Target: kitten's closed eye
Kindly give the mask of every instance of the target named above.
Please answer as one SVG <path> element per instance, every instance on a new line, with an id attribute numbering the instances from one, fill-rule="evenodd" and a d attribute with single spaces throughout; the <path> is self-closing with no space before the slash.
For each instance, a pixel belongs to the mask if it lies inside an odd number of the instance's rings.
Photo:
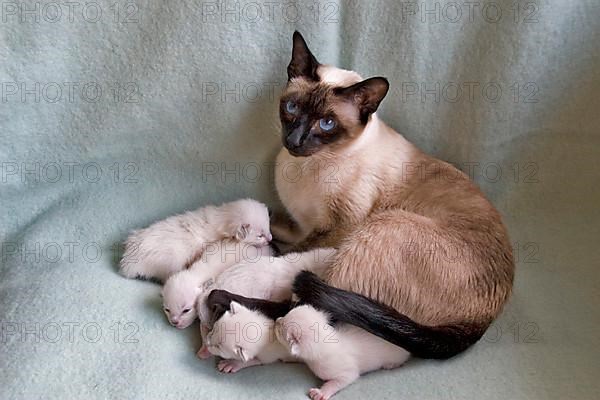
<path id="1" fill-rule="evenodd" d="M 190 311 L 192 310 L 189 308 L 187 308 L 183 310 L 182 313 L 184 314 L 189 312 Z"/>
<path id="2" fill-rule="evenodd" d="M 164 308 L 164 310 L 166 313 L 170 313 L 170 310 L 168 308 Z"/>

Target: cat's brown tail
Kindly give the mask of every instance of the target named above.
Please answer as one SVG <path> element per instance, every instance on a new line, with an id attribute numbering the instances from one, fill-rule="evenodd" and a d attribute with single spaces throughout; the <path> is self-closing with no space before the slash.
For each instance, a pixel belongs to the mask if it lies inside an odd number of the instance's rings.
<path id="1" fill-rule="evenodd" d="M 435 359 L 446 359 L 452 357 L 465 350 L 481 338 L 487 327 L 462 324 L 435 326 L 428 326 L 417 323 L 409 318 L 390 307 L 362 295 L 329 286 L 314 274 L 307 271 L 303 271 L 296 276 L 293 286 L 293 291 L 301 304 L 308 304 L 329 314 L 332 324 L 342 322 L 357 326 L 406 350 L 416 357 Z"/>

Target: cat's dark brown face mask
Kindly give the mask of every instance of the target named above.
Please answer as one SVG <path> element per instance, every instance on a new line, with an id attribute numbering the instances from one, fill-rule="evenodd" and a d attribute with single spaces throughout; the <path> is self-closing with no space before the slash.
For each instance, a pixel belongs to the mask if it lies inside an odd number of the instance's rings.
<path id="1" fill-rule="evenodd" d="M 379 77 L 370 78 L 346 87 L 335 86 L 321 81 L 318 73 L 320 65 L 308 48 L 307 44 L 299 33 L 294 32 L 292 58 L 287 70 L 288 82 L 280 100 L 280 117 L 282 125 L 282 140 L 284 146 L 292 156 L 307 157 L 325 149 L 334 151 L 350 143 L 359 136 L 388 91 L 389 83 L 385 78 Z"/>

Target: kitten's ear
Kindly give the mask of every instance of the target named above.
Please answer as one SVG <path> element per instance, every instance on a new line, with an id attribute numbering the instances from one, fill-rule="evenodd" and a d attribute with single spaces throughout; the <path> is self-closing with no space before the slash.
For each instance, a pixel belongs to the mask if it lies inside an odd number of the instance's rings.
<path id="1" fill-rule="evenodd" d="M 292 58 L 287 68 L 288 80 L 297 77 L 304 77 L 310 80 L 319 81 L 319 79 L 316 72 L 319 65 L 319 63 L 309 49 L 302 35 L 296 30 L 293 35 L 293 39 Z"/>
<path id="2" fill-rule="evenodd" d="M 300 356 L 299 342 L 301 338 L 301 332 L 299 328 L 297 328 L 292 322 L 291 326 L 286 327 L 286 338 L 288 343 L 290 347 L 290 353 L 294 356 Z"/>
<path id="3" fill-rule="evenodd" d="M 235 314 L 245 307 L 242 306 L 242 305 L 234 301 L 231 301 L 229 308 L 231 314 Z"/>
<path id="4" fill-rule="evenodd" d="M 339 88 L 335 89 L 335 94 L 350 101 L 358 107 L 360 114 L 361 120 L 364 124 L 369 116 L 376 111 L 380 103 L 386 95 L 389 89 L 389 83 L 387 79 L 383 77 L 372 77 L 345 88 Z"/>
<path id="5" fill-rule="evenodd" d="M 243 223 L 237 227 L 234 237 L 236 240 L 241 241 L 245 239 L 248 235 L 250 230 L 250 224 L 246 223 Z"/>
<path id="6" fill-rule="evenodd" d="M 238 346 L 236 350 L 236 352 L 237 354 L 244 363 L 248 362 L 249 360 L 248 354 L 246 350 L 239 346 Z"/>

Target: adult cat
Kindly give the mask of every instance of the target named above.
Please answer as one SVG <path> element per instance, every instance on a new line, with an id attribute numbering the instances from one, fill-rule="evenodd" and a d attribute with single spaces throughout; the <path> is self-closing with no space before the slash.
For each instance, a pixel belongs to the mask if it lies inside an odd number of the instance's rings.
<path id="1" fill-rule="evenodd" d="M 339 251 L 324 278 L 329 287 L 307 276 L 296 287 L 301 300 L 327 312 L 332 318 L 358 326 L 408 350 L 416 356 L 432 358 L 447 358 L 459 353 L 477 341 L 501 311 L 511 292 L 514 273 L 514 264 L 510 242 L 499 214 L 467 176 L 449 164 L 426 155 L 378 118 L 375 112 L 388 91 L 388 81 L 380 76 L 363 80 L 357 73 L 319 64 L 300 34 L 294 32 L 292 58 L 287 70 L 288 82 L 280 101 L 283 147 L 276 159 L 276 189 L 292 221 L 271 225 L 275 238 L 294 244 L 297 251 L 318 247 L 338 247 Z"/>

